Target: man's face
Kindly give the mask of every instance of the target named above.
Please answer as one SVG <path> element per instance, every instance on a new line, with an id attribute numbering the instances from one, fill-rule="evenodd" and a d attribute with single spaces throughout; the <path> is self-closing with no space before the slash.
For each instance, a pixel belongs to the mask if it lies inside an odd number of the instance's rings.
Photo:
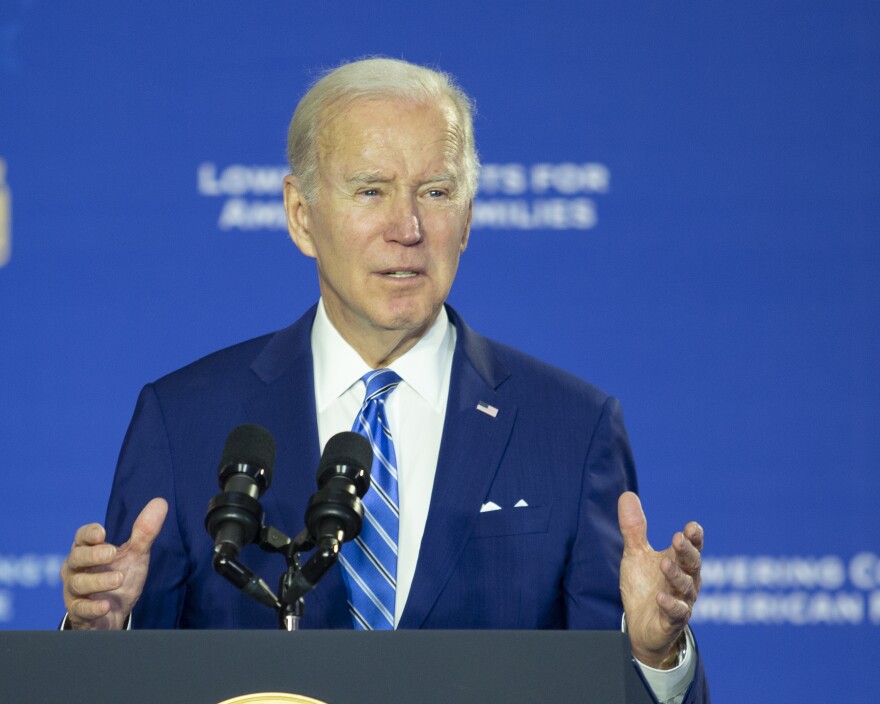
<path id="1" fill-rule="evenodd" d="M 459 258 L 466 246 L 469 232 L 471 205 L 465 193 L 461 142 L 453 108 L 379 99 L 356 101 L 334 116 L 322 129 L 318 139 L 319 157 L 317 203 L 304 204 L 293 176 L 285 183 L 285 200 L 292 237 L 303 253 L 316 259 L 321 292 L 329 317 L 344 338 L 364 356 L 364 349 L 399 340 L 391 346 L 414 342 L 427 330 L 443 305 L 456 274 Z"/>

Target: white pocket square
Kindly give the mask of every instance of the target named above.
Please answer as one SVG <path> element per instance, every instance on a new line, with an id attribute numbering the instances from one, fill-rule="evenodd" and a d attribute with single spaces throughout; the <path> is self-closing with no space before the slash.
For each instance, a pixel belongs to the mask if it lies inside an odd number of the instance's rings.
<path id="1" fill-rule="evenodd" d="M 491 501 L 490 501 L 483 504 L 480 510 L 480 513 L 501 510 L 500 506 Z"/>

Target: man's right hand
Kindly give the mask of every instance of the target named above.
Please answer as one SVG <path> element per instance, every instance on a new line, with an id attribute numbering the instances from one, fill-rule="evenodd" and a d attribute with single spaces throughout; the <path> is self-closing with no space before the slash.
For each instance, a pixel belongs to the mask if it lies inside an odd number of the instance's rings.
<path id="1" fill-rule="evenodd" d="M 79 527 L 70 552 L 61 569 L 64 599 L 71 627 L 75 629 L 94 630 L 121 629 L 141 594 L 148 570 L 150 549 L 162 526 L 168 511 L 168 504 L 164 499 L 155 498 L 147 504 L 135 521 L 129 541 L 118 547 L 105 542 L 106 532 L 100 524 L 94 523 Z"/>

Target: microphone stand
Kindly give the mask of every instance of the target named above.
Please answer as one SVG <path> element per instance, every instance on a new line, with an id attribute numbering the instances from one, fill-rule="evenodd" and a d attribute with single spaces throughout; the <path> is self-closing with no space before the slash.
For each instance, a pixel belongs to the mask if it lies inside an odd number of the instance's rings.
<path id="1" fill-rule="evenodd" d="M 287 571 L 280 577 L 278 597 L 265 583 L 238 560 L 231 548 L 224 542 L 214 552 L 213 568 L 248 596 L 276 610 L 278 614 L 280 628 L 289 632 L 298 631 L 304 611 L 304 596 L 313 589 L 330 568 L 337 562 L 342 538 L 341 530 L 336 536 L 323 537 L 317 546 L 306 528 L 293 540 L 272 526 L 262 526 L 256 542 L 264 551 L 283 554 L 287 563 Z M 313 555 L 303 564 L 302 553 L 314 549 Z"/>
<path id="2" fill-rule="evenodd" d="M 322 538 L 317 546 L 306 528 L 293 540 L 274 528 L 265 526 L 261 531 L 257 542 L 262 549 L 268 552 L 277 552 L 283 554 L 287 562 L 288 570 L 280 577 L 279 590 L 279 605 L 277 609 L 281 628 L 290 632 L 299 630 L 300 623 L 304 609 L 304 596 L 313 589 L 330 568 L 337 562 L 342 538 L 341 532 L 336 536 Z M 317 548 L 305 564 L 302 563 L 302 553 Z"/>

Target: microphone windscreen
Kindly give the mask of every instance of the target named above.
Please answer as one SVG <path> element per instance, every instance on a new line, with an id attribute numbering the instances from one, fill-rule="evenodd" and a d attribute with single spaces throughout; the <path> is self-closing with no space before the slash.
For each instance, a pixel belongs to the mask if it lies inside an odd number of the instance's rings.
<path id="1" fill-rule="evenodd" d="M 373 459 L 373 452 L 369 441 L 363 436 L 354 432 L 348 431 L 339 433 L 330 438 L 326 445 L 319 464 L 318 473 L 319 478 L 325 468 L 346 465 L 356 467 L 365 471 L 369 475 Z"/>
<path id="2" fill-rule="evenodd" d="M 271 480 L 274 464 L 276 451 L 274 439 L 270 432 L 261 426 L 253 424 L 245 424 L 237 427 L 230 433 L 225 444 L 220 465 L 221 470 L 229 465 L 242 464 L 248 464 L 257 466 L 265 470 L 268 475 L 267 479 Z"/>

